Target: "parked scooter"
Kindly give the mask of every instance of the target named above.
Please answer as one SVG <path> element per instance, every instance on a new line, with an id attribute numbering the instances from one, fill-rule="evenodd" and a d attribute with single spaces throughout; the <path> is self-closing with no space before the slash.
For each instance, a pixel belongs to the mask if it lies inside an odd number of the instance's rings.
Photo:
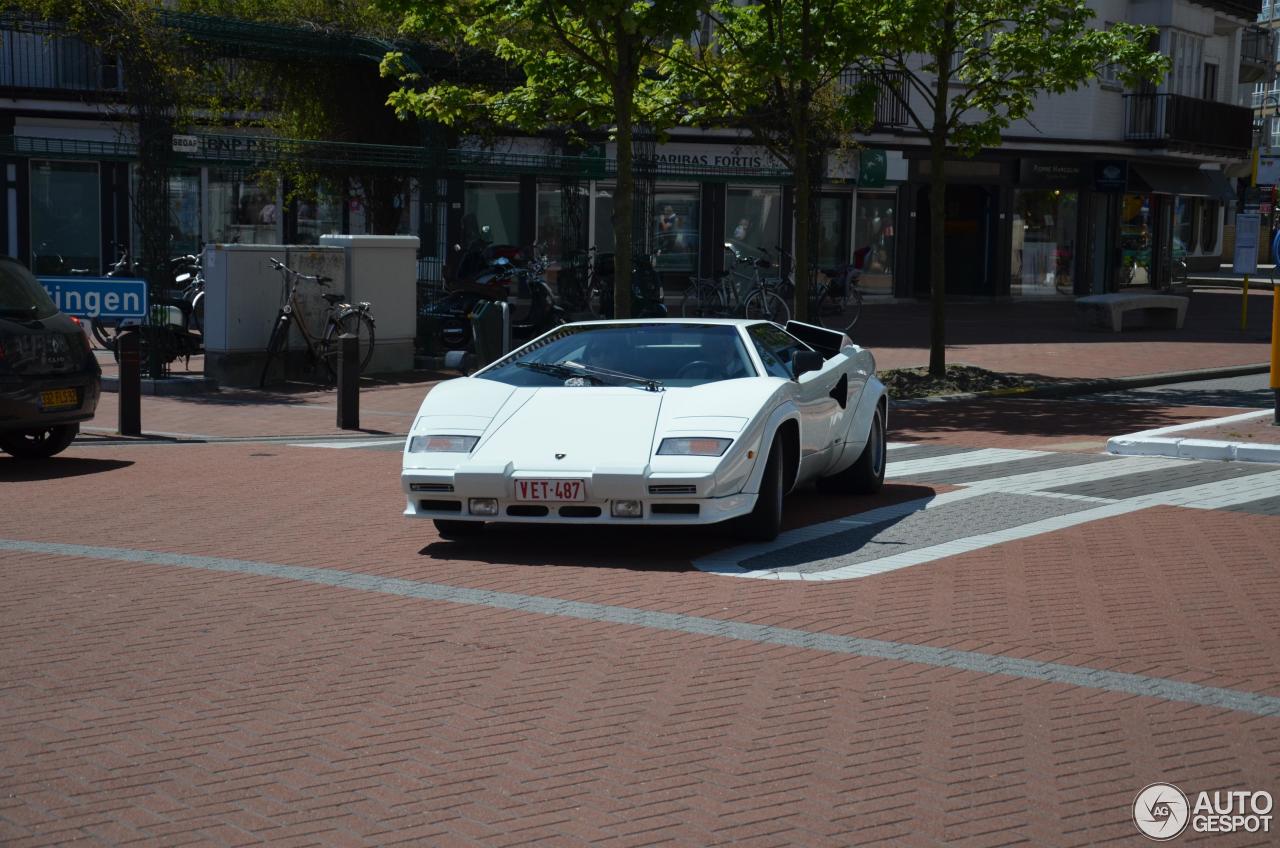
<path id="1" fill-rule="evenodd" d="M 631 318 L 662 318 L 668 315 L 660 276 L 655 268 L 651 257 L 637 255 L 633 257 Z M 614 288 L 615 258 L 613 253 L 603 253 L 596 256 L 591 288 L 588 297 L 588 307 L 593 317 L 611 320 L 614 316 Z"/>

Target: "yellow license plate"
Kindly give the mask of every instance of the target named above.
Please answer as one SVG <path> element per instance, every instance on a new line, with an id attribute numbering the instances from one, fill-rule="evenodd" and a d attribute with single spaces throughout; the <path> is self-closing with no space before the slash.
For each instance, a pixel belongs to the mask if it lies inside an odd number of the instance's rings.
<path id="1" fill-rule="evenodd" d="M 41 409 L 54 409 L 79 406 L 77 391 L 73 388 L 46 390 L 41 393 Z"/>

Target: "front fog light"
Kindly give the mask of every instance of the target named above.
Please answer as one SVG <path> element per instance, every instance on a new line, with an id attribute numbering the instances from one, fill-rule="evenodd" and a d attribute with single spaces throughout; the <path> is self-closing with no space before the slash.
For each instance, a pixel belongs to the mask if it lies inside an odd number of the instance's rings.
<path id="1" fill-rule="evenodd" d="M 470 498 L 468 504 L 470 514 L 475 515 L 493 516 L 498 514 L 498 503 L 496 499 L 492 498 Z"/>
<path id="2" fill-rule="evenodd" d="M 640 500 L 613 500 L 611 503 L 611 512 L 614 517 L 632 518 L 633 517 L 637 518 L 642 516 L 642 505 Z"/>

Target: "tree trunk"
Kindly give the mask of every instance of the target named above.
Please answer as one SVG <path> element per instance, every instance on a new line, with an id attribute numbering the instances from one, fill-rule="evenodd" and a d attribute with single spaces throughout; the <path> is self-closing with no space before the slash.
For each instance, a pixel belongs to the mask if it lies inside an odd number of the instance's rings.
<path id="1" fill-rule="evenodd" d="M 617 319 L 630 318 L 632 313 L 632 201 L 634 190 L 632 167 L 633 106 L 635 73 L 632 67 L 634 57 L 620 22 L 617 28 L 618 58 L 618 74 L 613 83 L 613 93 L 617 124 L 617 172 L 615 194 L 613 200 L 613 224 L 615 244 L 613 299 L 613 317 Z"/>
<path id="2" fill-rule="evenodd" d="M 793 170 L 795 182 L 795 242 L 793 246 L 795 273 L 794 313 L 797 320 L 808 321 L 810 282 L 812 275 L 810 269 L 810 236 L 814 223 L 812 219 L 813 196 L 812 173 L 810 163 L 809 141 L 802 121 L 796 128 L 793 150 Z"/>
<path id="3" fill-rule="evenodd" d="M 931 301 L 930 346 L 929 374 L 939 377 L 944 376 L 946 371 L 945 328 L 946 301 L 945 296 L 945 259 L 946 177 L 945 173 L 946 149 L 942 138 L 935 135 L 932 145 L 930 164 L 930 277 Z"/>

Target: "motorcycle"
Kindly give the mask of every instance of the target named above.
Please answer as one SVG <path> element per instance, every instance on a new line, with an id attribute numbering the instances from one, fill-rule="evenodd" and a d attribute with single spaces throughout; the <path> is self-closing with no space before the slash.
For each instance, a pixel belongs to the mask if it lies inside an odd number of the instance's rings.
<path id="1" fill-rule="evenodd" d="M 661 279 L 650 257 L 633 256 L 631 318 L 663 318 L 668 316 Z M 588 307 L 594 317 L 611 320 L 614 316 L 613 290 L 615 272 L 614 253 L 605 253 L 597 255 L 591 288 L 588 297 Z"/>
<path id="2" fill-rule="evenodd" d="M 558 305 L 544 275 L 549 260 L 534 247 L 534 257 L 521 267 L 511 260 L 512 249 L 484 244 L 480 249 L 474 248 L 457 263 L 457 270 L 444 297 L 422 309 L 421 317 L 436 325 L 435 333 L 445 350 L 464 350 L 472 343 L 470 315 L 481 302 L 505 302 L 510 305 L 512 340 L 527 340 L 566 322 L 564 310 Z M 483 263 L 475 260 L 476 253 L 482 254 Z"/>

